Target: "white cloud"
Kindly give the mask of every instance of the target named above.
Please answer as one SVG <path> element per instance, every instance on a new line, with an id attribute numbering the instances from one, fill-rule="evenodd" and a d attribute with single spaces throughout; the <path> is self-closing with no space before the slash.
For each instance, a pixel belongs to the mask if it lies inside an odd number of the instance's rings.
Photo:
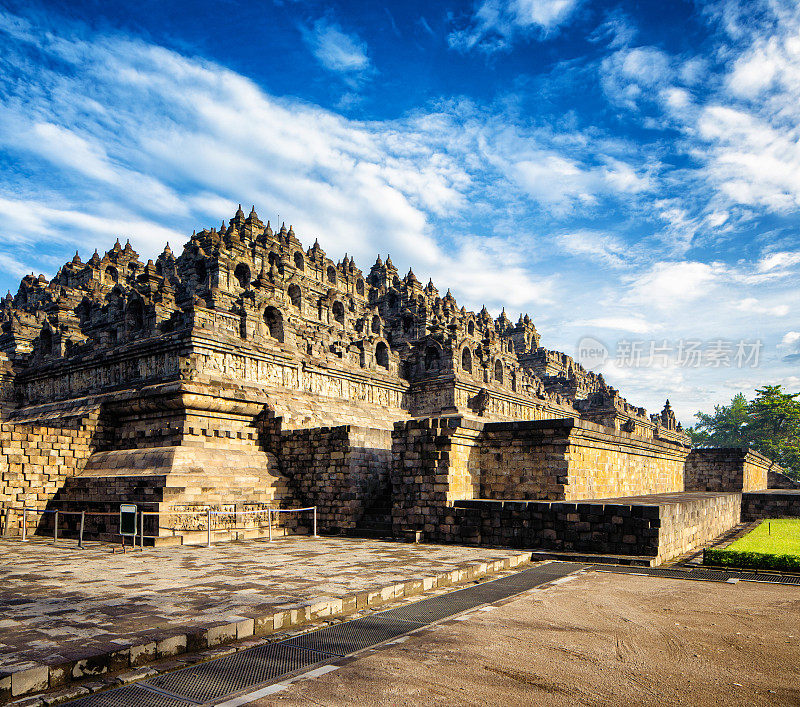
<path id="1" fill-rule="evenodd" d="M 623 268 L 631 263 L 631 250 L 629 246 L 619 239 L 612 235 L 599 233 L 592 231 L 584 230 L 557 235 L 554 239 L 557 248 L 572 255 L 582 256 L 614 268 Z"/>
<path id="2" fill-rule="evenodd" d="M 10 255 L 0 253 L 0 268 L 18 277 L 22 277 L 29 273 L 33 272 L 33 268 L 29 267 Z"/>
<path id="3" fill-rule="evenodd" d="M 790 309 L 788 304 L 768 305 L 763 304 L 757 298 L 749 297 L 744 299 L 735 306 L 742 311 L 779 317 L 785 316 L 789 313 Z"/>
<path id="4" fill-rule="evenodd" d="M 800 263 L 800 252 L 796 251 L 792 252 L 780 251 L 769 253 L 764 255 L 757 261 L 755 269 L 757 273 L 775 275 L 781 276 L 791 274 L 792 268 Z"/>
<path id="5" fill-rule="evenodd" d="M 480 118 L 468 107 L 456 105 L 394 121 L 372 123 L 348 119 L 305 103 L 271 97 L 249 80 L 218 65 L 120 37 L 62 41 L 55 47 L 41 35 L 31 34 L 25 37 L 41 51 L 85 57 L 86 70 L 60 73 L 57 66 L 37 66 L 27 79 L 42 89 L 32 93 L 6 83 L 0 107 L 19 127 L 31 114 L 48 117 L 30 124 L 28 138 L 6 146 L 27 159 L 45 160 L 54 178 L 47 195 L 18 194 L 0 184 L 0 214 L 4 214 L 5 257 L 25 261 L 9 244 L 33 252 L 44 243 L 48 252 L 74 244 L 85 250 L 108 248 L 115 236 L 129 237 L 145 259 L 158 253 L 167 239 L 177 248 L 193 228 L 214 225 L 232 214 L 237 202 L 255 203 L 263 219 L 282 217 L 308 246 L 316 236 L 334 259 L 348 252 L 366 270 L 378 252 L 391 254 L 396 264 L 437 276 L 470 306 L 508 304 L 521 307 L 551 300 L 553 284 L 548 278 L 533 278 L 520 258 L 508 258 L 509 248 L 488 248 L 483 240 L 460 238 L 443 250 L 448 233 L 438 234 L 435 224 L 446 222 L 480 199 L 483 190 L 500 188 L 511 198 L 536 199 L 537 195 L 511 181 L 499 166 L 508 147 L 503 118 L 493 114 Z M 528 132 L 514 136 L 514 144 L 538 155 L 546 142 L 548 159 L 559 159 L 551 138 Z M 616 161 L 607 170 L 622 174 L 626 167 Z M 81 106 L 81 121 L 73 119 L 76 105 Z M 17 70 L 30 72 L 34 64 L 22 64 Z M 491 158 L 485 162 L 474 157 L 482 151 Z M 603 182 L 600 171 L 593 180 Z"/>
<path id="6" fill-rule="evenodd" d="M 693 261 L 678 261 L 676 262 L 657 262 L 646 272 L 633 278 L 630 292 L 624 300 L 633 303 L 647 303 L 658 309 L 667 310 L 704 298 L 712 298 L 714 294 L 714 286 L 719 282 L 722 271 L 721 267 L 706 263 Z"/>
<path id="7" fill-rule="evenodd" d="M 661 328 L 657 323 L 645 319 L 639 316 L 608 316 L 586 319 L 580 319 L 575 321 L 572 325 L 576 327 L 595 327 L 614 331 L 641 334 L 651 333 Z"/>
<path id="8" fill-rule="evenodd" d="M 452 32 L 448 37 L 449 45 L 455 49 L 466 51 L 476 48 L 489 52 L 508 48 L 517 36 L 536 34 L 542 37 L 551 33 L 559 26 L 566 22 L 583 0 L 482 0 L 476 6 L 469 23 L 466 27 Z"/>
<path id="9" fill-rule="evenodd" d="M 340 25 L 331 22 L 324 18 L 319 18 L 311 28 L 301 26 L 301 34 L 306 45 L 322 66 L 329 71 L 343 75 L 348 82 L 352 83 L 367 76 L 372 68 L 365 43 L 357 35 L 346 33 Z"/>
<path id="10" fill-rule="evenodd" d="M 612 102 L 632 108 L 636 107 L 640 100 L 651 100 L 658 94 L 654 89 L 666 86 L 673 76 L 672 59 L 664 52 L 654 47 L 623 48 L 606 57 L 602 62 L 600 68 L 601 83 L 607 96 Z"/>

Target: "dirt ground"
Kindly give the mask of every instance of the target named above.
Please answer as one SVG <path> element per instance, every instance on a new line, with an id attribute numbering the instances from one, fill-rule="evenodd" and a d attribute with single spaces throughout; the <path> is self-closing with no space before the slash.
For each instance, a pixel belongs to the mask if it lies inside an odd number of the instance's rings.
<path id="1" fill-rule="evenodd" d="M 475 611 L 467 621 L 450 621 L 402 643 L 369 652 L 339 669 L 318 678 L 298 681 L 286 690 L 253 705 L 578 705 L 800 705 L 800 587 L 749 583 L 725 584 L 590 572 L 556 587 L 535 591 L 489 611 Z"/>

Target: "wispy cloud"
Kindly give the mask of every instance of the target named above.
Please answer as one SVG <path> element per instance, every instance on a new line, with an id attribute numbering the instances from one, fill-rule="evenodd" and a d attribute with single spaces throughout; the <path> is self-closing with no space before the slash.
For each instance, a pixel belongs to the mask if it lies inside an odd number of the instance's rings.
<path id="1" fill-rule="evenodd" d="M 301 33 L 303 40 L 322 67 L 329 71 L 340 75 L 345 82 L 353 86 L 369 77 L 374 70 L 369 57 L 366 43 L 355 34 L 345 32 L 340 25 L 325 18 L 319 18 L 311 27 L 301 26 Z"/>
<path id="2" fill-rule="evenodd" d="M 464 26 L 454 30 L 448 37 L 449 47 L 462 51 L 478 49 L 487 53 L 509 48 L 515 39 L 520 36 L 537 36 L 541 38 L 553 32 L 557 27 L 566 22 L 583 0 L 482 0 L 476 4 L 472 15 Z"/>

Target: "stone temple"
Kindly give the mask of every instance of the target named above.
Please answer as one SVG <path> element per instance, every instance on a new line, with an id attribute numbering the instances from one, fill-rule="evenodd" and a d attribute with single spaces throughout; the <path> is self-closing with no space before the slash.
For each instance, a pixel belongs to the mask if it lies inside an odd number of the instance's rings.
<path id="1" fill-rule="evenodd" d="M 0 303 L 0 442 L 0 500 L 6 509 L 6 533 L 20 528 L 20 508 L 114 512 L 122 501 L 165 514 L 145 526 L 149 536 L 177 535 L 201 528 L 204 508 L 226 511 L 220 525 L 243 528 L 242 510 L 318 506 L 320 532 L 422 536 L 431 541 L 522 546 L 563 553 L 602 553 L 665 560 L 690 550 L 746 519 L 800 513 L 799 488 L 763 457 L 747 449 L 692 450 L 668 403 L 659 414 L 649 415 L 567 355 L 545 348 L 531 318 L 466 311 L 452 296 L 378 258 L 365 274 L 348 255 L 335 263 L 317 243 L 305 250 L 290 226 L 277 230 L 239 208 L 229 223 L 192 234 L 179 255 L 167 246 L 155 261 L 142 262 L 128 242 L 83 262 L 77 253 L 51 280 L 30 275 Z M 114 537 L 113 517 L 95 516 L 88 531 Z M 29 531 L 45 532 L 52 516 L 29 515 Z M 193 510 L 199 514 L 169 517 L 168 512 Z M 302 532 L 303 520 L 286 521 Z"/>

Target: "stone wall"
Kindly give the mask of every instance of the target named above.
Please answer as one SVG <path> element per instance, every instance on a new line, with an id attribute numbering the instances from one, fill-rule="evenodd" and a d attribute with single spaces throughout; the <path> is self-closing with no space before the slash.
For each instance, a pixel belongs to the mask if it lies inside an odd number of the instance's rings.
<path id="1" fill-rule="evenodd" d="M 683 494 L 670 502 L 662 503 L 660 507 L 659 549 L 658 561 L 662 562 L 682 555 L 698 548 L 736 526 L 740 522 L 742 514 L 742 493 L 715 493 L 707 493 Z"/>
<path id="2" fill-rule="evenodd" d="M 727 531 L 739 523 L 743 497 L 736 493 L 705 493 L 700 494 L 662 494 L 629 499 L 622 498 L 580 503 L 558 502 L 470 500 L 456 501 L 451 508 L 439 508 L 435 514 L 429 516 L 427 537 L 440 541 L 532 548 L 563 552 L 648 557 L 658 564 L 682 555 Z"/>
<path id="3" fill-rule="evenodd" d="M 392 453 L 391 482 L 393 493 L 393 523 L 399 533 L 405 527 L 433 532 L 436 526 L 438 509 L 450 505 L 456 500 L 479 497 L 480 493 L 480 472 L 477 460 L 477 440 L 483 425 L 460 417 L 444 417 L 396 422 L 392 436 Z"/>
<path id="4" fill-rule="evenodd" d="M 440 509 L 431 525 L 433 529 L 424 536 L 440 541 L 531 548 L 564 552 L 653 557 L 658 556 L 659 538 L 659 506 L 635 506 L 629 503 L 584 503 L 528 501 L 466 500 L 454 502 L 453 507 Z"/>
<path id="5" fill-rule="evenodd" d="M 388 491 L 391 454 L 391 433 L 385 430 L 345 425 L 344 426 L 294 430 L 283 433 L 281 443 L 282 470 L 289 482 L 299 504 L 303 506 L 316 505 L 318 509 L 318 528 L 320 532 L 334 532 L 354 528 L 366 509 Z"/>
<path id="6" fill-rule="evenodd" d="M 793 517 L 800 517 L 800 488 L 793 489 L 773 489 L 743 493 L 742 498 L 742 515 L 741 519 L 744 523 L 763 519 Z"/>
<path id="7" fill-rule="evenodd" d="M 576 419 L 571 419 L 485 424 L 480 442 L 481 496 L 485 498 L 560 500 L 580 500 L 653 493 L 671 493 L 683 490 L 683 464 L 688 450 L 683 446 L 659 440 L 647 439 Z"/>
<path id="8" fill-rule="evenodd" d="M 683 463 L 688 450 L 682 446 L 656 440 L 648 440 L 575 419 L 549 420 L 503 423 L 485 423 L 454 416 L 396 423 L 393 436 L 395 502 L 400 516 L 409 511 L 420 522 L 426 505 L 473 498 L 515 500 L 578 500 L 652 493 L 669 493 L 683 490 Z"/>
<path id="9" fill-rule="evenodd" d="M 421 531 L 432 541 L 506 545 L 566 551 L 649 556 L 663 562 L 733 527 L 739 520 L 741 497 L 735 493 L 683 495 L 683 465 L 688 449 L 679 445 L 620 434 L 593 424 L 571 419 L 509 423 L 482 423 L 453 416 L 396 423 L 393 435 L 392 487 L 394 492 L 393 527 L 398 536 L 407 530 Z M 623 492 L 602 500 L 585 498 L 589 493 L 609 493 L 612 488 Z M 643 496 L 650 489 L 658 489 L 660 493 Z"/>
<path id="10" fill-rule="evenodd" d="M 769 475 L 782 472 L 779 466 L 753 449 L 736 447 L 728 448 L 693 449 L 687 458 L 685 472 L 685 486 L 687 491 L 747 491 L 768 489 Z"/>
<path id="11" fill-rule="evenodd" d="M 773 467 L 768 471 L 767 482 L 767 489 L 800 489 L 800 481 L 795 480 L 786 475 L 780 467 Z"/>
<path id="12" fill-rule="evenodd" d="M 33 422 L 0 422 L 0 502 L 3 506 L 21 510 L 23 506 L 39 510 L 47 508 L 66 481 L 80 473 L 85 467 L 90 456 L 102 441 L 103 433 L 99 410 L 81 410 L 69 415 L 62 415 Z M 21 512 L 11 514 L 10 523 L 18 533 L 21 526 Z M 38 514 L 28 514 L 29 531 L 35 529 L 41 518 Z"/>

